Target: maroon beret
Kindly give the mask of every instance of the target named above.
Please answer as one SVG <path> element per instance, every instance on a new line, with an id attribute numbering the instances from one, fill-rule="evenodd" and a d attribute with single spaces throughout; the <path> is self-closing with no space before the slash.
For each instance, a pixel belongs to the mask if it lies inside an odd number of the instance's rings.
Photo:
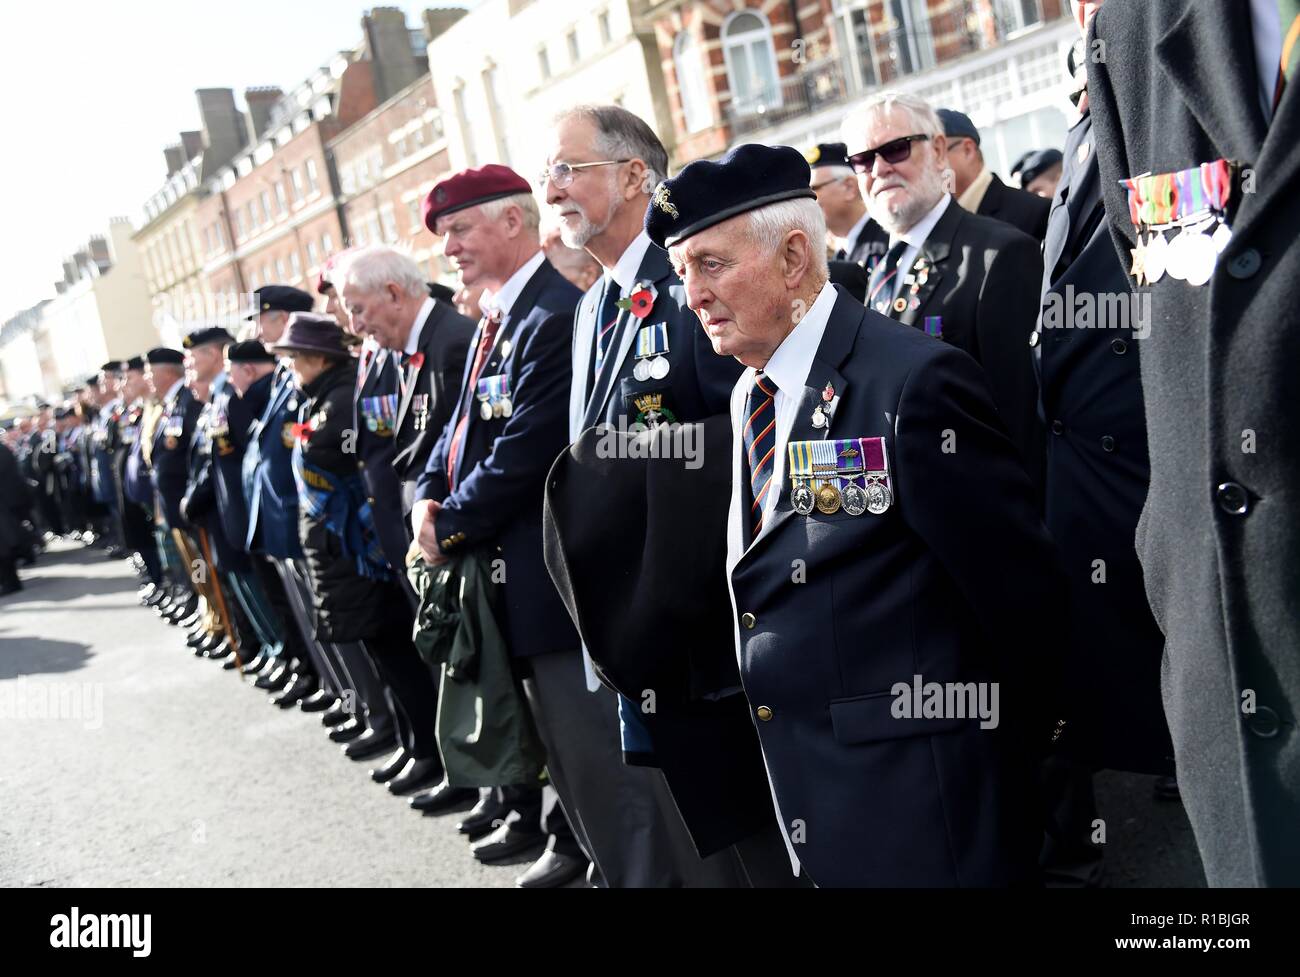
<path id="1" fill-rule="evenodd" d="M 424 222 L 430 231 L 434 231 L 439 217 L 487 202 L 523 193 L 532 193 L 532 188 L 528 182 L 511 168 L 500 164 L 489 164 L 480 168 L 462 170 L 435 184 L 423 205 Z"/>

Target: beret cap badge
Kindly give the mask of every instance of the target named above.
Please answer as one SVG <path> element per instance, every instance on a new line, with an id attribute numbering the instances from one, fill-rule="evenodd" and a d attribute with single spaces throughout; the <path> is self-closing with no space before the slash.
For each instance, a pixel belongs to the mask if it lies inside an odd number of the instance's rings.
<path id="1" fill-rule="evenodd" d="M 670 188 L 663 183 L 660 183 L 654 193 L 652 200 L 653 205 L 661 210 L 671 218 L 676 219 L 680 216 L 677 208 L 670 202 Z"/>

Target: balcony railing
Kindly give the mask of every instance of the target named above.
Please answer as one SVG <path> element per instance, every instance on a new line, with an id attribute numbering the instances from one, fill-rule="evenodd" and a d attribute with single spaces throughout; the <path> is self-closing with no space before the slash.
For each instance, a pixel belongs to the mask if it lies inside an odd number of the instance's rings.
<path id="1" fill-rule="evenodd" d="M 795 74 L 781 79 L 775 88 L 742 101 L 733 101 L 726 110 L 726 123 L 731 127 L 733 138 L 771 127 L 797 117 L 809 114 L 844 100 L 847 94 L 844 78 L 839 65 L 835 60 L 827 59 L 813 65 L 804 65 Z"/>

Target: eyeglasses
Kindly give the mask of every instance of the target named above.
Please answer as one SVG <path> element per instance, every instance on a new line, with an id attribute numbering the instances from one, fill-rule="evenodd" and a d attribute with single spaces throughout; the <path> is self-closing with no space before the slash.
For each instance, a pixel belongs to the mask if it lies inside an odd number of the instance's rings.
<path id="1" fill-rule="evenodd" d="M 631 161 L 629 159 L 609 160 L 574 164 L 559 162 L 550 165 L 538 176 L 538 187 L 544 189 L 548 181 L 558 189 L 564 189 L 571 185 L 577 171 L 593 167 L 621 164 Z"/>
<path id="2" fill-rule="evenodd" d="M 813 184 L 809 187 L 815 193 L 821 189 L 840 181 L 832 179 L 817 184 Z"/>
<path id="3" fill-rule="evenodd" d="M 857 173 L 867 173 L 872 171 L 877 154 L 889 165 L 897 165 L 910 157 L 913 142 L 929 140 L 929 135 L 915 134 L 896 139 L 875 148 L 862 151 L 848 157 L 848 161 Z"/>

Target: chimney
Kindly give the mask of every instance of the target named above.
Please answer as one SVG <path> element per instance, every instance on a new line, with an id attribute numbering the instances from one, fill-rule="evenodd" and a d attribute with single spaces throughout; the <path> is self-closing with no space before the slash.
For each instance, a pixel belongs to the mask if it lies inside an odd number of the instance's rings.
<path id="1" fill-rule="evenodd" d="M 422 14 L 424 34 L 426 42 L 430 43 L 442 34 L 455 23 L 468 13 L 468 9 L 461 7 L 449 8 L 427 9 Z"/>
<path id="2" fill-rule="evenodd" d="M 376 102 L 382 103 L 417 80 L 426 71 L 417 58 L 403 11 L 393 7 L 375 7 L 361 19 L 366 50 L 371 64 Z"/>
<path id="3" fill-rule="evenodd" d="M 277 87 L 257 87 L 244 90 L 244 97 L 247 108 L 247 120 L 252 142 L 257 142 L 263 137 L 271 126 L 275 107 L 284 97 L 281 89 Z"/>
<path id="4" fill-rule="evenodd" d="M 182 146 L 177 144 L 163 148 L 167 166 L 167 176 L 171 177 L 183 167 L 185 162 Z"/>
<path id="5" fill-rule="evenodd" d="M 246 145 L 247 139 L 244 119 L 236 107 L 233 89 L 201 89 L 196 91 L 202 125 L 204 153 L 202 179 L 206 181 L 219 169 L 230 162 Z"/>
<path id="6" fill-rule="evenodd" d="M 180 133 L 182 149 L 186 161 L 194 160 L 203 153 L 203 136 L 201 131 L 186 131 Z"/>

